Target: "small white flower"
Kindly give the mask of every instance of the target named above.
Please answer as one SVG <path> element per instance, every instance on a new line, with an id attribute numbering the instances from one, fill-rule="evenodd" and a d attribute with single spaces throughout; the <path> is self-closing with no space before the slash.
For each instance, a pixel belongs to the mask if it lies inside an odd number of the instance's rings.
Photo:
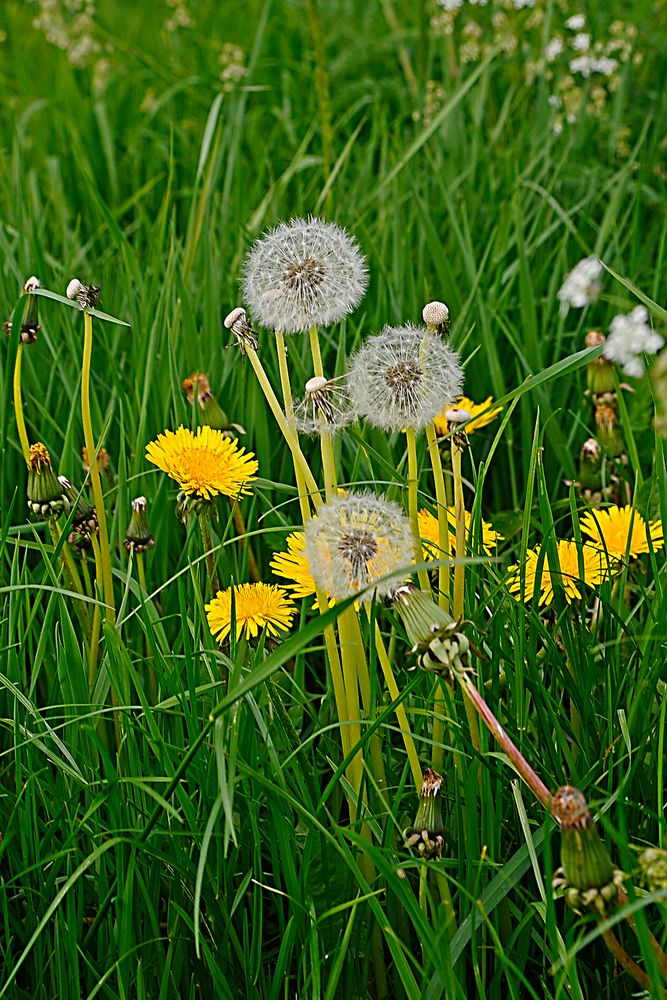
<path id="1" fill-rule="evenodd" d="M 245 298 L 252 314 L 263 326 L 286 333 L 306 332 L 314 325 L 325 326 L 338 322 L 354 310 L 361 300 L 367 285 L 367 270 L 365 260 L 353 238 L 335 224 L 311 218 L 290 220 L 267 233 L 254 244 L 245 262 L 244 275 Z"/>
<path id="2" fill-rule="evenodd" d="M 594 70 L 594 65 L 595 61 L 591 55 L 582 55 L 570 61 L 569 65 L 570 71 L 574 74 L 578 74 L 587 79 Z"/>
<path id="3" fill-rule="evenodd" d="M 559 95 L 551 94 L 548 99 L 548 103 L 551 107 L 556 108 L 560 108 L 562 105 L 562 101 Z"/>
<path id="4" fill-rule="evenodd" d="M 581 31 L 585 26 L 585 15 L 581 14 L 570 16 L 570 18 L 564 23 L 567 29 L 574 31 Z"/>
<path id="5" fill-rule="evenodd" d="M 365 601 L 392 593 L 405 581 L 405 575 L 400 574 L 389 579 L 382 578 L 401 570 L 408 570 L 415 557 L 415 545 L 409 521 L 398 506 L 370 492 L 361 492 L 335 498 L 322 506 L 316 515 L 305 527 L 305 555 L 311 572 L 317 586 L 339 600 L 358 594 L 364 588 L 375 585 L 375 590 L 361 595 L 360 600 Z"/>
<path id="6" fill-rule="evenodd" d="M 408 428 L 420 430 L 462 393 L 463 373 L 458 355 L 440 336 L 425 328 L 409 324 L 401 327 L 385 327 L 381 333 L 370 337 L 351 360 L 348 381 L 348 387 L 357 415 L 363 417 L 372 425 L 388 431 L 396 431 Z"/>
<path id="7" fill-rule="evenodd" d="M 583 308 L 596 298 L 599 294 L 601 289 L 600 277 L 604 268 L 599 259 L 593 255 L 581 260 L 567 276 L 557 294 L 561 304 L 560 309 L 561 315 L 566 315 L 569 307 L 578 308 Z"/>
<path id="8" fill-rule="evenodd" d="M 514 8 L 517 10 L 521 10 L 525 8 L 531 8 L 535 6 L 535 0 L 512 0 Z"/>
<path id="9" fill-rule="evenodd" d="M 344 378 L 327 379 L 323 376 L 315 376 L 306 382 L 304 396 L 300 402 L 295 402 L 294 409 L 295 422 L 298 429 L 307 434 L 320 434 L 324 432 L 332 433 L 345 426 L 354 419 L 354 414 Z"/>
<path id="10" fill-rule="evenodd" d="M 644 306 L 637 306 L 629 314 L 615 316 L 611 322 L 609 336 L 605 344 L 604 355 L 608 360 L 621 365 L 625 374 L 634 377 L 641 377 L 644 373 L 644 365 L 640 356 L 642 353 L 655 354 L 664 344 L 663 338 L 653 331 L 648 323 L 648 312 Z"/>
<path id="11" fill-rule="evenodd" d="M 574 50 L 583 52 L 587 51 L 590 47 L 591 38 L 590 34 L 583 32 L 576 34 L 571 41 L 571 45 Z"/>
<path id="12" fill-rule="evenodd" d="M 563 40 L 559 37 L 555 37 L 548 42 L 545 48 L 545 58 L 547 62 L 552 62 L 563 52 L 564 48 Z"/>

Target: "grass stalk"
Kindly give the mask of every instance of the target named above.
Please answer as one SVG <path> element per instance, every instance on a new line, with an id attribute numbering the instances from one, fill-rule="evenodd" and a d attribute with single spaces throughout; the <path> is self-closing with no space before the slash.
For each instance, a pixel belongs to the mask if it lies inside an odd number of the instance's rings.
<path id="1" fill-rule="evenodd" d="M 210 527 L 210 504 L 203 506 L 199 515 L 199 521 L 203 543 L 206 564 L 211 590 L 211 596 L 215 597 L 220 589 L 219 580 L 216 567 L 216 559 L 212 539 Z"/>

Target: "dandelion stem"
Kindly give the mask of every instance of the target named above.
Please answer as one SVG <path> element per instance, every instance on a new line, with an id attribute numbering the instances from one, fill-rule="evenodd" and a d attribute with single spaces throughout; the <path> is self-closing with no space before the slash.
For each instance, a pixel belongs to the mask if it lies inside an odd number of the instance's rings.
<path id="1" fill-rule="evenodd" d="M 89 458 L 89 472 L 94 501 L 97 513 L 99 544 L 95 559 L 100 558 L 106 620 L 113 623 L 115 619 L 115 609 L 109 540 L 104 502 L 91 417 L 90 404 L 90 374 L 92 355 L 92 318 L 88 312 L 84 312 L 84 343 L 82 363 L 81 398 L 82 419 L 85 444 Z"/>
<path id="2" fill-rule="evenodd" d="M 451 446 L 456 532 L 456 560 L 454 571 L 453 617 L 457 620 L 464 618 L 465 542 L 465 508 L 463 492 L 462 469 L 462 450 L 455 441 L 454 434 Z"/>
<path id="3" fill-rule="evenodd" d="M 435 425 L 431 423 L 426 426 L 426 435 L 434 482 L 437 506 L 438 526 L 438 542 L 441 564 L 438 568 L 438 605 L 448 612 L 449 609 L 450 567 L 448 559 L 449 555 L 449 524 L 447 508 L 447 496 L 442 464 Z"/>
<path id="4" fill-rule="evenodd" d="M 24 459 L 28 466 L 30 457 L 30 449 L 24 416 L 22 400 L 21 385 L 21 372 L 22 356 L 24 344 L 20 341 L 17 347 L 13 377 L 13 392 L 17 429 L 18 434 Z"/>
<path id="5" fill-rule="evenodd" d="M 151 651 L 148 635 L 145 636 L 148 666 L 147 683 L 149 700 L 151 704 L 155 704 L 158 699 L 158 691 L 157 678 L 154 666 L 154 659 Z M 141 601 L 148 592 L 146 581 L 144 556 L 142 552 L 136 552 L 136 563 L 139 582 L 143 592 Z"/>
<path id="6" fill-rule="evenodd" d="M 644 989 L 650 991 L 652 983 L 649 977 L 628 954 L 622 946 L 611 929 L 601 930 L 603 940 L 618 962 L 633 979 Z M 602 919 L 597 923 L 602 924 Z M 667 995 L 663 990 L 663 996 Z"/>
<path id="7" fill-rule="evenodd" d="M 97 677 L 101 620 L 102 578 L 101 559 L 97 537 L 93 532 L 91 539 L 96 568 L 95 593 L 96 602 L 94 608 L 88 659 L 89 669 L 89 690 L 92 695 Z"/>
<path id="8" fill-rule="evenodd" d="M 357 663 L 358 645 L 355 610 L 351 607 L 341 613 L 338 619 L 340 635 L 342 669 L 346 695 L 350 748 L 359 743 L 361 738 L 359 695 L 357 672 Z M 350 763 L 349 772 L 353 790 L 357 798 L 360 797 L 363 773 L 363 751 L 361 747 Z M 350 806 L 354 813 L 351 817 L 352 822 L 356 816 L 356 808 L 351 801 Z"/>
<path id="9" fill-rule="evenodd" d="M 205 554 L 206 563 L 211 589 L 211 596 L 214 598 L 220 589 L 219 580 L 217 575 L 215 554 L 213 550 L 213 546 L 210 528 L 210 513 L 208 505 L 204 505 L 199 515 L 199 520 Z"/>
<path id="10" fill-rule="evenodd" d="M 423 563 L 424 559 L 418 520 L 418 469 L 415 432 L 412 427 L 405 430 L 408 462 L 408 511 L 415 541 L 418 562 Z M 429 595 L 431 591 L 427 570 L 423 569 L 418 572 L 420 589 Z"/>
<path id="11" fill-rule="evenodd" d="M 279 402 L 273 390 L 256 351 L 248 346 L 246 352 L 276 422 L 291 452 L 296 472 L 297 466 L 315 507 L 320 506 L 321 500 L 318 486 L 302 452 L 295 434 L 288 424 Z"/>
<path id="12" fill-rule="evenodd" d="M 79 594 L 83 593 L 80 579 L 72 559 L 71 553 L 64 544 L 60 550 L 60 559 L 62 564 L 64 577 L 70 590 Z M 86 639 L 90 641 L 91 633 L 91 625 L 85 604 L 77 600 L 73 603 L 75 611 L 80 623 Z M 57 548 L 62 536 L 56 518 L 48 518 L 48 524 L 54 547 Z"/>
<path id="13" fill-rule="evenodd" d="M 335 465 L 335 459 L 331 432 L 326 427 L 324 417 L 321 417 L 320 443 L 326 500 L 331 500 L 337 493 L 337 479 Z M 324 377 L 323 364 L 321 354 L 317 327 L 312 325 L 309 332 L 311 353 L 314 375 Z"/>
<path id="14" fill-rule="evenodd" d="M 350 631 L 354 636 L 356 654 L 355 658 L 358 683 L 361 694 L 363 706 L 367 720 L 372 721 L 374 714 L 374 706 L 371 700 L 371 684 L 365 648 L 360 626 L 358 611 L 354 608 L 354 613 L 349 617 Z M 372 772 L 379 786 L 383 788 L 387 787 L 386 775 L 382 753 L 380 735 L 377 730 L 370 736 L 370 749 Z"/>

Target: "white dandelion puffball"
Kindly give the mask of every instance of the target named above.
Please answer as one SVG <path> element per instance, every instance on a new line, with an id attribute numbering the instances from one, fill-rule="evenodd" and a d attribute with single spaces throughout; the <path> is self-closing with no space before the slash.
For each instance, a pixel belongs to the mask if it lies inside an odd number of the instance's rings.
<path id="1" fill-rule="evenodd" d="M 606 359 L 621 365 L 626 375 L 639 378 L 644 374 L 644 366 L 640 353 L 655 354 L 664 344 L 663 338 L 652 330 L 648 323 L 648 312 L 644 306 L 638 306 L 626 315 L 618 315 L 611 320 L 610 332 L 604 347 L 604 355 Z"/>
<path id="2" fill-rule="evenodd" d="M 461 395 L 464 377 L 458 354 L 437 333 L 409 324 L 401 327 L 385 327 L 382 332 L 369 338 L 351 360 L 347 386 L 357 414 L 373 425 L 387 431 L 407 429 L 421 430 Z"/>
<path id="3" fill-rule="evenodd" d="M 303 399 L 294 402 L 294 415 L 297 429 L 306 434 L 333 433 L 350 423 L 355 417 L 350 398 L 344 378 L 327 379 L 323 376 L 315 376 L 306 383 Z"/>
<path id="4" fill-rule="evenodd" d="M 245 300 L 254 318 L 263 326 L 286 333 L 305 332 L 313 326 L 325 326 L 338 322 L 355 309 L 364 295 L 368 278 L 365 260 L 353 238 L 337 225 L 314 218 L 293 220 L 282 224 L 259 239 L 250 250 L 244 265 L 244 290 Z"/>
<path id="5" fill-rule="evenodd" d="M 590 256 L 581 260 L 567 275 L 557 294 L 560 304 L 561 315 L 566 315 L 569 307 L 578 308 L 583 308 L 597 298 L 601 290 L 600 277 L 604 268 L 601 262 L 596 256 Z"/>
<path id="6" fill-rule="evenodd" d="M 384 577 L 407 569 L 415 560 L 415 545 L 409 521 L 397 505 L 370 492 L 359 492 L 335 498 L 322 506 L 315 517 L 305 525 L 305 555 L 311 572 L 317 586 L 339 600 L 355 595 L 365 588 L 375 587 L 360 596 L 361 601 L 371 600 L 375 596 L 385 596 L 393 593 L 406 579 L 406 574 L 400 572 L 389 579 Z"/>

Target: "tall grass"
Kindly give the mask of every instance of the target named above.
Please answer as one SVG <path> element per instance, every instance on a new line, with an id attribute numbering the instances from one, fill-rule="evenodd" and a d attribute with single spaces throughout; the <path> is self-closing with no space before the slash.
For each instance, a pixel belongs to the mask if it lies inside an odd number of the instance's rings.
<path id="1" fill-rule="evenodd" d="M 104 627 L 102 667 L 90 692 L 85 644 L 49 533 L 25 514 L 25 470 L 12 407 L 13 340 L 0 370 L 1 479 L 0 860 L 0 997 L 358 997 L 383 994 L 372 946 L 378 926 L 388 996 L 608 998 L 630 995 L 590 916 L 579 918 L 552 899 L 551 878 L 558 865 L 558 833 L 483 731 L 480 755 L 472 746 L 459 693 L 445 699 L 445 852 L 435 865 L 453 898 L 454 926 L 434 878 L 419 890 L 422 865 L 401 846 L 418 804 L 394 711 L 374 662 L 374 622 L 364 622 L 376 715 L 361 734 L 365 748 L 379 732 L 387 785 L 369 784 L 371 842 L 346 821 L 347 782 L 333 697 L 325 681 L 323 628 L 342 608 L 314 618 L 305 600 L 299 625 L 276 649 L 216 646 L 205 619 L 206 569 L 196 522 L 183 529 L 174 516 L 174 485 L 144 461 L 145 444 L 165 428 L 196 421 L 179 384 L 192 370 L 206 371 L 217 397 L 259 459 L 261 478 L 242 509 L 263 579 L 270 579 L 268 560 L 300 518 L 292 467 L 247 360 L 231 349 L 221 318 L 240 301 L 241 262 L 252 240 L 275 221 L 315 212 L 350 228 L 367 254 L 372 280 L 360 310 L 321 337 L 326 372 L 341 373 L 356 345 L 385 324 L 417 319 L 429 298 L 447 300 L 453 319 L 451 339 L 466 359 L 466 393 L 505 401 L 503 419 L 476 433 L 464 468 L 467 508 L 493 522 L 507 538 L 495 559 L 477 558 L 467 566 L 465 616 L 476 628 L 478 684 L 501 721 L 550 789 L 571 781 L 587 793 L 615 862 L 628 873 L 636 867 L 635 846 L 664 845 L 665 554 L 648 557 L 625 608 L 604 585 L 598 631 L 559 598 L 551 614 L 507 595 L 505 569 L 536 541 L 570 532 L 577 450 L 592 426 L 585 386 L 584 332 L 636 303 L 626 285 L 609 277 L 596 307 L 560 317 L 556 294 L 565 271 L 592 252 L 658 303 L 665 300 L 665 16 L 645 3 L 633 9 L 645 58 L 615 93 L 606 122 L 584 116 L 566 135 L 554 136 L 546 92 L 517 85 L 515 58 L 499 53 L 453 78 L 423 8 L 410 4 L 199 3 L 193 27 L 171 35 L 161 30 L 153 4 L 99 3 L 99 31 L 114 46 L 107 89 L 91 89 L 91 68 L 77 69 L 31 25 L 36 5 L 6 0 L 0 53 L 0 124 L 4 168 L 0 173 L 0 296 L 8 316 L 29 273 L 60 293 L 73 275 L 102 286 L 101 308 L 132 327 L 94 323 L 92 418 L 113 463 L 107 498 L 118 621 Z M 77 313 L 41 299 L 39 340 L 24 351 L 22 385 L 29 436 L 48 445 L 60 472 L 80 484 L 82 324 Z M 336 443 L 343 483 L 370 483 L 400 499 L 408 493 L 403 439 L 358 427 Z M 651 390 L 642 382 L 627 400 L 628 480 L 666 518 L 664 444 L 653 434 Z M 391 611 L 376 608 L 424 766 L 432 759 L 433 675 L 413 672 L 400 622 Z M 666 943 L 665 904 L 629 888 L 638 930 L 622 941 L 662 989 L 648 931 Z M 122 549 L 132 498 L 146 494 L 157 548 L 146 556 L 146 591 Z M 245 558 L 225 517 L 215 526 L 221 580 L 247 580 Z M 225 40 L 245 48 L 248 73 L 234 90 L 222 92 L 217 59 Z M 306 340 L 290 339 L 289 361 L 295 386 L 312 375 Z M 444 100 L 430 123 L 418 115 L 427 78 L 444 80 Z M 630 127 L 630 156 L 617 158 L 614 136 L 621 124 Z M 259 353 L 275 386 L 280 379 L 268 336 Z M 150 665 L 159 679 L 159 701 L 149 705 L 143 680 Z M 434 496 L 422 443 L 420 489 L 424 499 Z M 318 448 L 302 445 L 317 472 Z M 122 744 L 114 749 L 114 716 Z"/>

